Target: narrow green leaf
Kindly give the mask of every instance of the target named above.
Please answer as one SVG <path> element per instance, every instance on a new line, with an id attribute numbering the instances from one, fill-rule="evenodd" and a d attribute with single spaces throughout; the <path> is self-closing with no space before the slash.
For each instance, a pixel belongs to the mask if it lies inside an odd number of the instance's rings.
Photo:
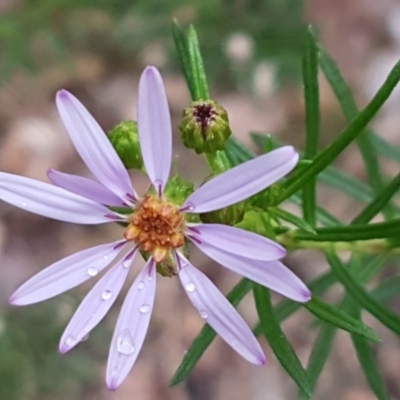
<path id="1" fill-rule="evenodd" d="M 257 311 L 261 322 L 262 330 L 271 347 L 280 363 L 306 395 L 310 398 L 311 395 L 307 375 L 291 345 L 282 331 L 274 313 L 271 301 L 269 290 L 262 286 L 254 283 L 253 289 Z"/>
<path id="2" fill-rule="evenodd" d="M 188 40 L 188 52 L 192 70 L 194 79 L 195 98 L 192 100 L 205 100 L 209 99 L 209 93 L 206 75 L 203 61 L 200 50 L 200 46 L 197 34 L 195 29 L 192 24 L 189 28 L 187 40 Z"/>
<path id="3" fill-rule="evenodd" d="M 269 211 L 270 214 L 291 224 L 299 228 L 300 229 L 313 233 L 315 233 L 314 229 L 310 226 L 301 218 L 293 214 L 292 213 L 281 208 L 275 207 L 277 208 L 271 208 Z"/>
<path id="4" fill-rule="evenodd" d="M 320 52 L 319 52 L 321 68 L 330 84 L 342 108 L 344 114 L 349 122 L 355 118 L 359 112 L 350 89 L 343 77 L 337 65 L 324 48 L 320 45 Z M 373 132 L 365 129 L 365 132 L 357 138 L 357 143 L 361 152 L 367 172 L 369 181 L 376 194 L 379 193 L 384 187 L 383 179 L 376 152 L 372 139 Z"/>
<path id="5" fill-rule="evenodd" d="M 232 163 L 233 165 L 237 165 L 244 162 L 254 158 L 257 155 L 252 151 L 250 150 L 242 144 L 239 140 L 232 136 L 231 136 L 227 142 L 225 146 L 225 151 L 228 157 L 234 156 L 237 161 L 236 163 Z"/>
<path id="6" fill-rule="evenodd" d="M 312 299 L 308 302 L 303 304 L 303 306 L 320 319 L 344 330 L 361 335 L 370 340 L 379 342 L 380 340 L 379 336 L 370 328 L 360 321 L 350 316 L 349 314 L 313 295 Z"/>
<path id="7" fill-rule="evenodd" d="M 179 61 L 187 83 L 192 99 L 195 99 L 196 95 L 194 85 L 194 78 L 192 70 L 191 63 L 188 50 L 188 45 L 186 35 L 176 19 L 174 19 L 172 25 L 172 33 Z"/>
<path id="8" fill-rule="evenodd" d="M 374 193 L 368 185 L 330 165 L 326 167 L 326 169 L 320 173 L 317 177 L 318 182 L 324 183 L 346 194 L 359 201 L 366 203 L 370 202 L 374 198 Z M 265 135 L 253 132 L 251 135 L 255 143 L 262 148 L 265 140 Z M 281 146 L 285 144 L 275 139 L 276 146 Z M 298 175 L 299 177 L 303 171 L 299 170 Z M 296 178 L 294 172 L 292 179 Z M 307 160 L 309 166 L 311 162 Z"/>
<path id="9" fill-rule="evenodd" d="M 307 285 L 311 292 L 315 295 L 321 295 L 333 285 L 337 281 L 334 275 L 330 272 L 327 273 L 316 278 L 307 284 Z M 275 308 L 275 314 L 278 321 L 282 322 L 300 308 L 301 308 L 302 304 L 288 299 L 284 299 L 277 304 Z M 253 330 L 254 334 L 258 336 L 262 333 L 262 328 L 259 322 Z"/>
<path id="10" fill-rule="evenodd" d="M 381 137 L 377 135 L 374 134 L 372 137 L 373 144 L 377 151 L 386 157 L 386 158 L 391 159 L 395 161 L 400 162 L 400 148 L 394 144 L 390 143 Z"/>
<path id="11" fill-rule="evenodd" d="M 365 224 L 372 220 L 385 206 L 399 189 L 400 187 L 400 173 L 394 177 L 386 187 L 377 195 L 373 201 L 369 203 L 367 207 L 366 207 L 352 220 L 351 224 L 355 225 L 360 224 Z"/>
<path id="12" fill-rule="evenodd" d="M 343 285 L 351 296 L 358 302 L 360 306 L 364 308 L 377 318 L 379 321 L 391 330 L 400 335 L 400 317 L 381 303 L 377 301 L 366 291 L 343 265 L 341 261 L 334 252 L 326 253 L 326 257 L 336 277 Z"/>
<path id="13" fill-rule="evenodd" d="M 381 302 L 385 302 L 391 299 L 400 295 L 400 276 L 396 276 L 386 281 L 381 283 L 375 288 L 370 292 L 371 296 L 377 301 Z"/>
<path id="14" fill-rule="evenodd" d="M 366 339 L 358 335 L 352 334 L 351 338 L 357 354 L 358 359 L 369 384 L 371 388 L 377 397 L 378 400 L 390 400 L 384 381 L 369 344 Z M 352 308 L 352 313 L 355 318 L 361 319 L 361 309 L 353 301 Z"/>
<path id="15" fill-rule="evenodd" d="M 299 240 L 322 241 L 352 241 L 367 240 L 389 238 L 396 238 L 400 237 L 400 219 L 393 219 L 393 220 L 385 222 L 367 224 L 343 226 L 332 226 L 317 228 L 315 230 L 315 234 L 308 232 L 297 230 L 290 233 L 294 238 Z"/>
<path id="16" fill-rule="evenodd" d="M 341 225 L 342 223 L 337 218 L 321 207 L 317 207 L 317 218 L 320 223 L 325 226 L 332 226 Z M 291 196 L 289 200 L 293 203 L 301 207 L 302 201 L 301 197 L 295 194 Z"/>
<path id="17" fill-rule="evenodd" d="M 336 328 L 329 324 L 323 324 L 311 354 L 309 360 L 307 367 L 307 372 L 311 393 L 313 393 L 316 387 L 318 379 L 321 373 L 326 362 L 333 344 L 336 332 Z M 298 396 L 302 399 L 306 398 L 304 393 L 300 391 Z"/>
<path id="18" fill-rule="evenodd" d="M 207 323 L 198 335 L 185 355 L 182 361 L 174 375 L 170 381 L 168 386 L 173 386 L 179 383 L 189 375 L 204 352 L 216 336 L 215 332 Z M 246 279 L 242 279 L 229 293 L 226 297 L 230 301 L 232 305 L 237 306 L 245 296 L 252 288 L 252 282 Z"/>
<path id="19" fill-rule="evenodd" d="M 311 161 L 317 153 L 318 149 L 320 126 L 319 91 L 318 76 L 318 50 L 313 29 L 310 25 L 307 30 L 305 45 L 305 49 L 303 57 L 303 80 L 305 104 L 306 128 L 306 141 L 304 154 L 304 158 Z M 303 215 L 306 222 L 311 226 L 316 226 L 316 182 L 315 177 L 309 180 L 303 187 Z"/>
<path id="20" fill-rule="evenodd" d="M 301 188 L 311 179 L 318 175 L 324 169 L 334 161 L 337 156 L 363 132 L 363 130 L 373 118 L 388 98 L 400 79 L 400 61 L 398 61 L 377 93 L 368 105 L 352 121 L 344 131 L 340 134 L 338 138 L 316 156 L 311 164 L 303 169 L 302 175 L 294 180 L 288 179 L 286 189 L 277 200 L 278 204 L 289 197 Z"/>

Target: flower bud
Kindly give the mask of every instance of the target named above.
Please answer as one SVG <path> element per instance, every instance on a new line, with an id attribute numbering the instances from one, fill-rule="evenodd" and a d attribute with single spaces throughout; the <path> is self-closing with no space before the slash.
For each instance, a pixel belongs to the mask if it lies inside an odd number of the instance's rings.
<path id="1" fill-rule="evenodd" d="M 268 212 L 251 210 L 246 212 L 241 222 L 235 225 L 236 227 L 253 232 L 266 237 L 270 238 L 274 240 L 276 235 L 271 222 L 272 222 Z"/>
<path id="2" fill-rule="evenodd" d="M 122 122 L 114 127 L 108 134 L 109 139 L 110 141 L 127 170 L 132 168 L 140 170 L 143 168 L 143 163 L 139 141 L 137 123 L 131 120 L 127 120 Z"/>
<path id="3" fill-rule="evenodd" d="M 187 198 L 194 192 L 194 184 L 190 182 L 186 181 L 178 175 L 174 175 L 176 176 L 171 177 L 168 182 L 163 194 L 166 199 L 171 202 L 177 205 L 182 205 Z"/>
<path id="4" fill-rule="evenodd" d="M 198 154 L 203 153 L 215 153 L 216 151 L 224 149 L 225 143 L 231 134 L 231 130 L 229 125 L 228 114 L 224 108 L 212 100 L 200 100 L 191 103 L 189 107 L 184 110 L 182 122 L 179 127 L 182 135 L 182 139 L 186 147 L 194 149 Z"/>
<path id="5" fill-rule="evenodd" d="M 200 214 L 200 218 L 202 222 L 207 223 L 216 223 L 233 226 L 234 225 L 241 222 L 245 214 L 244 201 L 236 204 L 226 207 L 222 209 L 206 213 Z"/>

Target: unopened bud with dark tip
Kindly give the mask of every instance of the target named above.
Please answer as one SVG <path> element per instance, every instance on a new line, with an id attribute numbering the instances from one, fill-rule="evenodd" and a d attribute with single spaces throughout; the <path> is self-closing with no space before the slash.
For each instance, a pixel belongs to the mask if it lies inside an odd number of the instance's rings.
<path id="1" fill-rule="evenodd" d="M 122 122 L 114 127 L 108 134 L 109 139 L 110 141 L 124 165 L 128 169 L 135 169 L 142 170 L 143 166 L 143 161 L 139 141 L 137 123 L 131 120 L 127 120 Z"/>
<path id="2" fill-rule="evenodd" d="M 203 153 L 214 153 L 219 150 L 224 150 L 225 143 L 231 134 L 231 130 L 229 124 L 228 114 L 224 108 L 213 100 L 200 100 L 191 103 L 189 107 L 184 110 L 182 122 L 179 127 L 182 135 L 182 139 L 186 147 L 194 149 L 198 154 Z"/>

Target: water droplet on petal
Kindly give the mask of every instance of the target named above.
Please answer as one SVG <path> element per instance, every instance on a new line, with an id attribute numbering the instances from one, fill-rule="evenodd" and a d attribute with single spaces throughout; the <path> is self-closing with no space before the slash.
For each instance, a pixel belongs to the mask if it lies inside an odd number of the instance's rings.
<path id="1" fill-rule="evenodd" d="M 117 341 L 117 351 L 122 354 L 127 355 L 128 355 L 132 354 L 135 350 L 131 336 L 128 330 L 125 330 L 118 336 Z"/>
<path id="2" fill-rule="evenodd" d="M 89 333 L 88 333 L 83 337 L 82 337 L 81 341 L 85 341 L 88 340 L 89 336 Z"/>
<path id="3" fill-rule="evenodd" d="M 151 307 L 147 304 L 143 304 L 140 308 L 140 312 L 144 314 L 149 312 L 150 308 Z"/>
<path id="4" fill-rule="evenodd" d="M 21 205 L 22 207 L 26 207 L 27 206 L 27 202 L 22 202 Z"/>
<path id="5" fill-rule="evenodd" d="M 148 278 L 149 282 L 150 281 L 153 279 L 151 275 L 149 275 Z"/>
<path id="6" fill-rule="evenodd" d="M 105 260 L 106 260 L 110 257 L 108 255 L 104 255 L 103 258 Z"/>
<path id="7" fill-rule="evenodd" d="M 98 274 L 98 270 L 96 269 L 97 268 L 92 267 L 88 268 L 87 272 L 89 276 L 93 277 L 97 275 Z"/>
<path id="8" fill-rule="evenodd" d="M 144 282 L 140 281 L 138 284 L 138 289 L 141 290 L 143 289 L 145 285 Z"/>
<path id="9" fill-rule="evenodd" d="M 71 336 L 67 336 L 65 340 L 65 344 L 69 347 L 71 347 L 76 344 L 76 340 L 75 338 Z"/>
<path id="10" fill-rule="evenodd" d="M 201 310 L 200 312 L 200 316 L 204 319 L 207 319 L 208 318 L 208 314 L 205 310 Z"/>
<path id="11" fill-rule="evenodd" d="M 107 300 L 111 299 L 112 295 L 112 292 L 108 290 L 106 290 L 102 292 L 101 296 L 103 300 Z"/>
<path id="12" fill-rule="evenodd" d="M 186 291 L 190 293 L 194 292 L 196 289 L 196 287 L 194 283 L 192 282 L 190 282 L 185 285 L 185 287 Z"/>
<path id="13" fill-rule="evenodd" d="M 133 261 L 129 259 L 124 261 L 123 260 L 123 264 L 122 262 L 124 268 L 127 269 L 131 266 L 131 262 Z"/>

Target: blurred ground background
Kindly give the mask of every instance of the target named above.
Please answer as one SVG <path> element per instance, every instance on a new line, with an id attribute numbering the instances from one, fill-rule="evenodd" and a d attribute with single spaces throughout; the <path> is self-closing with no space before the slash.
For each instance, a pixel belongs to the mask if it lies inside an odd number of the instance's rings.
<path id="1" fill-rule="evenodd" d="M 250 145 L 249 130 L 272 133 L 301 148 L 304 137 L 301 74 L 301 54 L 305 25 L 315 23 L 321 41 L 335 58 L 353 89 L 360 107 L 368 101 L 400 54 L 400 4 L 395 0 L 295 0 L 205 0 L 201 1 L 69 0 L 0 0 L 0 170 L 45 180 L 48 167 L 84 175 L 88 173 L 72 147 L 55 109 L 54 96 L 59 87 L 69 89 L 86 105 L 106 131 L 123 119 L 135 118 L 138 76 L 145 65 L 155 63 L 163 72 L 175 128 L 189 99 L 169 33 L 171 20 L 176 17 L 184 27 L 193 22 L 198 29 L 213 96 L 229 111 L 234 135 Z M 207 351 L 188 381 L 170 390 L 168 382 L 203 322 L 188 302 L 176 279 L 159 279 L 155 310 L 143 350 L 128 379 L 116 393 L 108 392 L 103 382 L 108 346 L 122 297 L 116 303 L 111 312 L 86 341 L 65 357 L 58 354 L 58 340 L 71 315 L 93 282 L 44 303 L 23 308 L 10 308 L 6 299 L 24 280 L 51 263 L 78 250 L 118 238 L 121 233 L 119 226 L 81 227 L 44 219 L 2 203 L 0 209 L 0 400 L 54 399 L 173 400 L 289 400 L 295 398 L 295 386 L 276 361 L 265 340 L 260 339 L 270 361 L 262 369 L 246 363 L 218 338 Z M 340 331 L 315 395 L 315 399 L 374 400 L 361 373 L 348 335 Z M 376 353 L 393 398 L 400 399 L 400 341 L 372 320 L 366 319 L 385 340 Z M 309 315 L 302 310 L 282 324 L 302 361 L 306 362 L 316 333 Z M 321 103 L 323 119 L 323 144 L 327 143 L 339 133 L 345 122 L 327 83 L 321 78 Z M 398 91 L 374 122 L 377 132 L 399 145 L 400 96 Z M 321 256 L 314 252 L 299 252 L 287 258 L 287 264 L 306 281 L 327 268 Z M 178 165 L 185 176 L 199 183 L 208 173 L 202 160 L 180 145 L 177 137 L 175 141 Z M 238 277 L 196 254 L 193 259 L 225 293 L 237 282 Z M 329 190 L 321 190 L 319 196 L 323 205 L 346 221 L 354 214 L 359 204 L 342 200 Z M 350 149 L 339 160 L 340 167 L 362 179 L 366 177 L 356 149 Z M 252 298 L 248 296 L 239 308 L 250 324 L 256 323 L 256 316 Z M 138 192 L 148 185 L 142 176 L 133 175 Z M 341 291 L 336 287 L 330 294 L 333 301 Z M 391 163 L 386 164 L 387 173 L 393 173 Z M 139 269 L 139 260 L 131 278 Z"/>

